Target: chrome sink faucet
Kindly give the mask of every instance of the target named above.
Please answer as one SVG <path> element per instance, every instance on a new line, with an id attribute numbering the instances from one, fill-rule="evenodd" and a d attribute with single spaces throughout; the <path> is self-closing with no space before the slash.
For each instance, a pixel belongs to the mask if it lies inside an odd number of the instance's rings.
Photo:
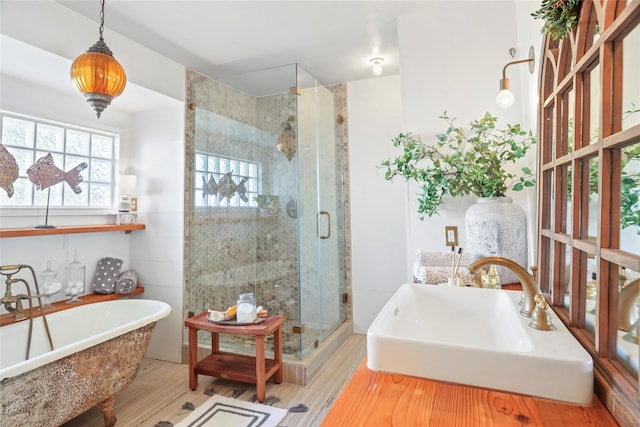
<path id="1" fill-rule="evenodd" d="M 529 326 L 535 329 L 542 330 L 551 330 L 555 329 L 551 321 L 548 305 L 541 292 L 533 276 L 528 273 L 525 269 L 515 262 L 506 258 L 494 256 L 478 259 L 469 266 L 470 273 L 474 274 L 482 267 L 496 264 L 508 268 L 517 276 L 522 286 L 524 299 L 522 309 L 519 311 L 522 316 L 533 318 Z"/>

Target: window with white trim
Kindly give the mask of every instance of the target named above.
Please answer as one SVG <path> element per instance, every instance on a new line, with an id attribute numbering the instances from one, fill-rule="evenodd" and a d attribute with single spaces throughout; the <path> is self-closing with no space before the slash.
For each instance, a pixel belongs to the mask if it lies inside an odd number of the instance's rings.
<path id="1" fill-rule="evenodd" d="M 1 184 L 3 188 L 13 185 L 13 195 L 9 198 L 7 189 L 0 190 L 0 206 L 46 206 L 48 197 L 50 207 L 102 207 L 107 208 L 113 206 L 115 186 L 116 154 L 119 141 L 119 135 L 4 112 L 0 112 L 1 143 L 17 162 L 19 175 L 16 181 L 12 183 L 3 176 Z M 83 162 L 89 166 L 79 173 L 83 179 L 79 184 L 81 192 L 76 194 L 66 182 L 61 182 L 40 191 L 29 179 L 26 172 L 30 166 L 51 152 L 54 166 L 66 173 Z M 0 173 L 7 171 L 12 161 L 8 158 L 3 160 Z"/>
<path id="2" fill-rule="evenodd" d="M 261 167 L 260 163 L 237 159 L 201 152 L 195 152 L 195 196 L 194 200 L 195 206 L 206 207 L 225 207 L 229 206 L 240 207 L 256 207 L 257 203 L 253 198 L 258 195 L 261 177 Z"/>

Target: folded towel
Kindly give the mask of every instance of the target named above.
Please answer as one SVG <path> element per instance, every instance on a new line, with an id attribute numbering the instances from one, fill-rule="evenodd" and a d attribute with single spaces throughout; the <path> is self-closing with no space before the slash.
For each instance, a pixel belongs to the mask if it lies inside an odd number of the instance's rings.
<path id="1" fill-rule="evenodd" d="M 456 261 L 458 256 L 457 252 L 449 251 L 438 252 L 434 251 L 426 251 L 421 249 L 417 252 L 415 261 L 416 265 L 436 267 L 451 267 L 452 263 L 452 254 L 456 255 Z M 467 266 L 476 260 L 480 258 L 478 255 L 470 254 L 463 251 L 459 266 Z"/>
<path id="2" fill-rule="evenodd" d="M 109 257 L 100 259 L 97 266 L 92 284 L 92 290 L 94 293 L 105 294 L 110 294 L 115 292 L 115 287 L 123 262 L 121 259 Z"/>
<path id="3" fill-rule="evenodd" d="M 127 294 L 132 292 L 137 286 L 137 273 L 132 270 L 128 270 L 121 273 L 118 277 L 115 288 L 115 292 L 118 294 Z"/>
<path id="4" fill-rule="evenodd" d="M 447 283 L 447 279 L 451 276 L 451 267 L 439 267 L 421 266 L 416 264 L 414 269 L 413 280 L 414 283 L 434 284 Z M 464 285 L 469 285 L 473 279 L 467 267 L 459 267 L 457 274 L 457 277 L 461 278 Z"/>

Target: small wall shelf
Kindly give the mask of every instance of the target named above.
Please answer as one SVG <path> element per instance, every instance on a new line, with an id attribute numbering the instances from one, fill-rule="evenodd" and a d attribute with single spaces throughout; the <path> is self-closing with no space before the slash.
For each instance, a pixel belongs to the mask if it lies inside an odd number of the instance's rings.
<path id="1" fill-rule="evenodd" d="M 60 226 L 55 228 L 39 229 L 34 227 L 26 228 L 8 228 L 0 229 L 0 238 L 21 237 L 55 235 L 84 233 L 107 232 L 123 231 L 127 234 L 134 230 L 140 230 L 145 229 L 145 224 L 121 224 L 117 225 L 113 224 L 104 224 L 102 225 L 63 226 Z"/>

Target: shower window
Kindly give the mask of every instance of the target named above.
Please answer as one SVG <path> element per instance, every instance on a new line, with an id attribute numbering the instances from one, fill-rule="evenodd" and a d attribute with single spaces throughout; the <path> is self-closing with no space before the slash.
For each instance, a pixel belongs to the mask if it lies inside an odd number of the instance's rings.
<path id="1" fill-rule="evenodd" d="M 258 194 L 261 187 L 261 167 L 260 163 L 201 152 L 195 152 L 195 197 L 194 202 L 196 207 L 256 207 L 257 203 L 254 198 Z"/>

